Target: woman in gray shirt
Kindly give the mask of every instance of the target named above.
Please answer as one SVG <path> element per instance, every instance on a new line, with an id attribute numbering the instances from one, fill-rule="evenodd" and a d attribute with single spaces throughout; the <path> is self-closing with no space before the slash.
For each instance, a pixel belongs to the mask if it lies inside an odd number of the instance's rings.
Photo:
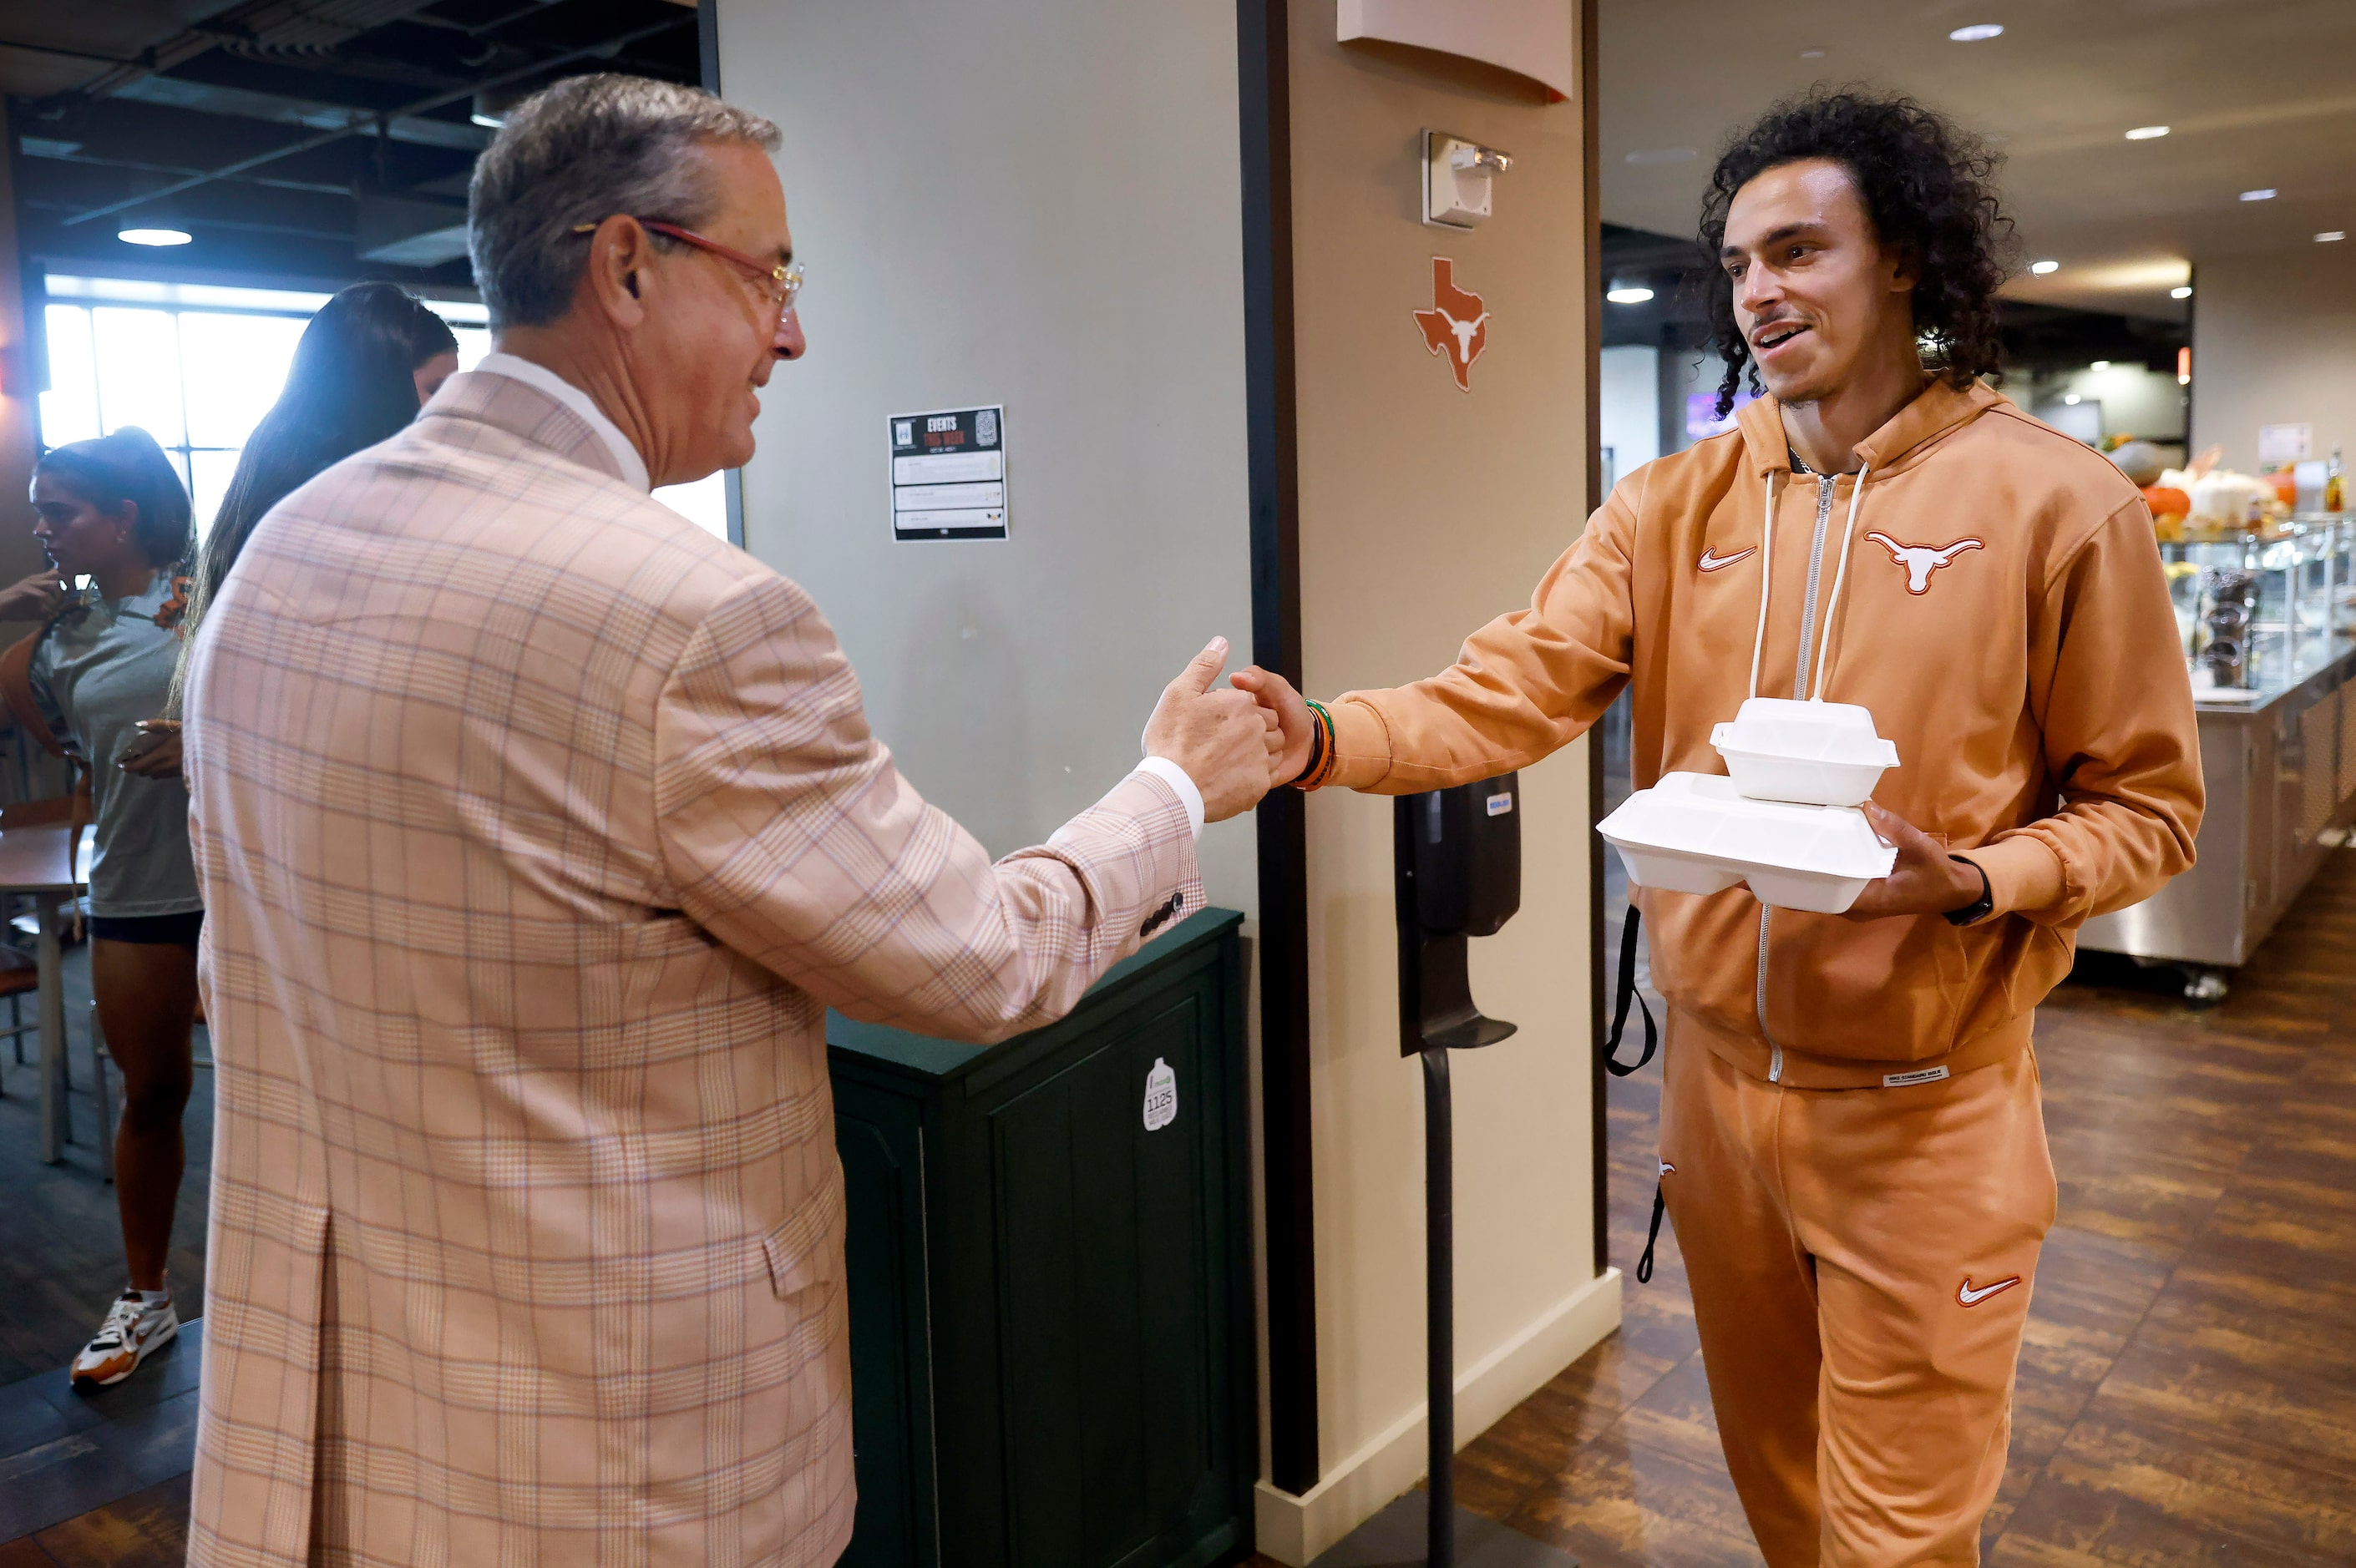
<path id="1" fill-rule="evenodd" d="M 90 772 L 96 834 L 90 874 L 92 987 L 109 1049 L 123 1075 L 123 1108 L 115 1143 L 116 1186 L 130 1283 L 71 1368 L 77 1382 L 117 1383 L 177 1332 L 165 1271 L 184 1157 L 181 1122 L 192 1085 L 191 1035 L 197 1003 L 197 944 L 203 913 L 187 836 L 187 795 L 174 769 L 142 757 L 155 741 L 138 722 L 162 710 L 177 662 L 186 580 L 174 574 L 190 548 L 190 503 L 170 462 L 147 432 L 129 426 L 102 438 L 56 447 L 39 461 L 31 487 L 35 535 L 62 580 L 90 579 L 80 592 L 50 588 L 59 606 L 37 646 L 30 673 L 33 698 L 52 733 Z"/>

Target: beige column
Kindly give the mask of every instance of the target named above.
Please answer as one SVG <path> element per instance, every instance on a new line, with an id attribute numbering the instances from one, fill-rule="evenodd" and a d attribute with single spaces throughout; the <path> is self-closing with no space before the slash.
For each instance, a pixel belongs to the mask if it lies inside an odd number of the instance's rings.
<path id="1" fill-rule="evenodd" d="M 1585 524 L 1587 324 L 1581 109 L 1513 74 L 1425 50 L 1338 41 L 1333 5 L 1298 3 L 1290 8 L 1292 187 L 1304 676 L 1312 695 L 1405 683 L 1447 666 L 1468 632 L 1517 606 Z M 1302 1499 L 1261 1488 L 1259 1550 L 1301 1563 L 1421 1477 L 1426 1467 L 1420 1068 L 1400 1055 L 1397 1014 L 1391 800 L 1327 790 L 1308 803 L 1321 1483 Z M 1520 1026 L 1511 1041 L 1455 1057 L 1458 1439 L 1468 1441 L 1617 1325 L 1619 1276 L 1592 1271 L 1587 753 L 1585 741 L 1525 773 L 1522 911 L 1498 936 L 1473 944 L 1473 992 L 1483 1011 Z M 1511 153 L 1488 222 L 1468 232 L 1421 222 L 1420 133 L 1429 127 Z M 1431 351 L 1412 313 L 1434 307 L 1433 258 L 1451 259 L 1455 286 L 1480 296 L 1485 336 L 1461 389 L 1450 357 Z"/>

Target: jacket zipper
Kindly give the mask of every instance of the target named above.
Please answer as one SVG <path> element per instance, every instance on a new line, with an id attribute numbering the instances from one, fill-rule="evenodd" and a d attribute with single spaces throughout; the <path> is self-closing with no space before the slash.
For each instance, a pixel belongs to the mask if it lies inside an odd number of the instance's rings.
<path id="1" fill-rule="evenodd" d="M 1806 689 L 1815 634 L 1823 559 L 1835 497 L 1836 478 L 1830 475 L 1818 476 L 1818 492 L 1815 521 L 1811 548 L 1792 697 L 1796 700 L 1804 699 L 1812 694 Z"/>
<path id="2" fill-rule="evenodd" d="M 1833 506 L 1836 479 L 1830 475 L 1819 475 L 1815 525 L 1813 533 L 1793 692 L 1794 699 L 1804 699 L 1821 581 L 1821 568 Z M 1759 1029 L 1771 1047 L 1769 1082 L 1780 1083 L 1784 1051 L 1769 1030 L 1765 1019 L 1772 911 L 1762 904 L 1761 909 L 1754 1000 Z M 1772 571 L 1772 562 L 1765 562 L 1762 570 Z"/>

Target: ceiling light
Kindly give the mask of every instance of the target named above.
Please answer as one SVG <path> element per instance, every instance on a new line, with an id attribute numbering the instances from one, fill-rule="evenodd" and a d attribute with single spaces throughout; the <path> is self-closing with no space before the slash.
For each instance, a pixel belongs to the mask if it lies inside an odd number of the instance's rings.
<path id="1" fill-rule="evenodd" d="M 476 125 L 495 131 L 502 127 L 509 112 L 537 89 L 534 85 L 509 84 L 476 91 L 470 105 L 469 120 Z"/>
<path id="2" fill-rule="evenodd" d="M 2072 393 L 2066 395 L 2063 400 L 2066 405 L 2075 406 L 2081 403 L 2083 400 L 2080 394 Z"/>
<path id="3" fill-rule="evenodd" d="M 188 244 L 192 240 L 191 234 L 184 229 L 156 227 L 127 227 L 118 230 L 117 239 L 126 243 L 154 247 L 168 247 Z"/>
<path id="4" fill-rule="evenodd" d="M 2164 125 L 2153 125 L 2129 129 L 2125 133 L 2126 139 L 2139 141 L 2164 137 L 2169 134 L 2170 127 Z"/>
<path id="5" fill-rule="evenodd" d="M 2032 262 L 2029 269 L 2032 274 L 2040 276 L 2050 274 L 2059 270 L 2060 263 L 2056 261 L 2049 260 L 2040 260 Z"/>
<path id="6" fill-rule="evenodd" d="M 2169 292 L 2169 298 L 2177 300 L 2183 300 L 2191 297 L 2193 293 L 2193 288 L 2190 284 L 2174 287 Z"/>
<path id="7" fill-rule="evenodd" d="M 1825 58 L 1827 52 L 1823 47 L 1812 47 L 1799 50 L 1799 58 L 1805 59 L 1819 59 Z"/>
<path id="8" fill-rule="evenodd" d="M 1948 36 L 1952 41 L 1971 42 L 1988 40 L 2001 36 L 2006 29 L 1999 24 L 1987 23 L 1965 26 L 1952 30 Z"/>
<path id="9" fill-rule="evenodd" d="M 2314 235 L 2314 240 L 2318 242 L 2337 242 L 2346 240 L 2346 232 L 2342 230 L 2331 230 L 2319 232 Z"/>
<path id="10" fill-rule="evenodd" d="M 2278 192 L 2273 187 L 2262 187 L 2243 191 L 2238 199 L 2246 202 L 2259 201 L 2274 199 Z"/>
<path id="11" fill-rule="evenodd" d="M 2099 359 L 2092 362 L 2089 368 L 2092 371 L 2099 372 L 2109 370 L 2112 362 L 2106 359 Z"/>
<path id="12" fill-rule="evenodd" d="M 1651 301 L 1655 295 L 1651 288 L 1635 284 L 1615 285 L 1607 291 L 1606 299 L 1612 303 L 1625 305 L 1640 304 Z"/>

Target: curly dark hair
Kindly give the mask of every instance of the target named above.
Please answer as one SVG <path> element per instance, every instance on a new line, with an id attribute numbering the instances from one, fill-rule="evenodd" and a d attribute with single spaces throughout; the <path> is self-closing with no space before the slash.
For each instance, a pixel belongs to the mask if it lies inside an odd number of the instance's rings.
<path id="1" fill-rule="evenodd" d="M 1912 299 L 1917 336 L 1927 340 L 1926 367 L 1956 388 L 1999 367 L 1997 291 L 2011 272 L 2015 244 L 2012 220 L 2002 211 L 1992 181 L 2002 159 L 1982 139 L 1912 99 L 1855 87 L 1830 90 L 1821 86 L 1778 103 L 1728 144 L 1717 161 L 1703 201 L 1699 236 L 1711 347 L 1726 364 L 1716 407 L 1721 420 L 1730 411 L 1747 368 L 1752 392 L 1762 390 L 1719 261 L 1730 204 L 1740 188 L 1769 169 L 1806 159 L 1827 159 L 1847 169 L 1879 238 L 1902 251 L 1920 275 Z"/>

